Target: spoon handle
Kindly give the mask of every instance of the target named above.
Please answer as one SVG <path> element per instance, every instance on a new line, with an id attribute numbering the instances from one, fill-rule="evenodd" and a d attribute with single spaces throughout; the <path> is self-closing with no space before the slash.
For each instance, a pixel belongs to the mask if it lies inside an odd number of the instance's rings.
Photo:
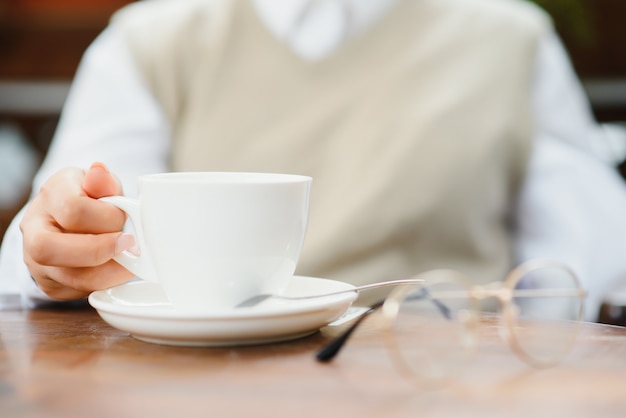
<path id="1" fill-rule="evenodd" d="M 327 293 L 302 296 L 286 296 L 267 294 L 263 294 L 257 295 L 245 300 L 237 305 L 236 308 L 247 307 L 253 307 L 268 299 L 298 300 L 302 300 L 321 297 L 325 297 L 348 293 L 355 292 L 389 286 L 405 284 L 409 284 L 422 283 L 424 280 L 420 278 L 414 277 L 413 278 L 380 282 L 358 286 L 348 289 Z"/>
<path id="2" fill-rule="evenodd" d="M 347 289 L 328 293 L 312 295 L 300 296 L 272 296 L 275 297 L 292 300 L 296 300 L 307 299 L 311 298 L 332 296 L 342 294 L 353 292 L 357 292 L 390 286 L 400 285 L 405 284 L 411 284 L 422 283 L 424 280 L 420 278 L 408 278 L 410 279 L 405 279 L 386 281 L 369 284 L 366 285 L 356 286 L 351 289 Z"/>

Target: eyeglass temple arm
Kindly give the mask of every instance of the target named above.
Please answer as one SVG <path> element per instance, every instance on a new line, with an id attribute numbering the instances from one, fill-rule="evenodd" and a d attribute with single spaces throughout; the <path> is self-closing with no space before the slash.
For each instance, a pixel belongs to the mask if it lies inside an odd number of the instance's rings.
<path id="1" fill-rule="evenodd" d="M 384 305 L 385 299 L 383 299 L 370 306 L 368 310 L 363 313 L 346 331 L 322 348 L 316 355 L 316 359 L 321 362 L 329 362 L 335 357 L 358 326 L 363 322 L 365 318 Z M 443 316 L 447 319 L 451 319 L 451 312 L 449 308 L 439 300 L 431 298 L 427 289 L 422 287 L 419 292 L 406 298 L 406 300 L 413 300 L 427 298 L 438 308 Z"/>
<path id="2" fill-rule="evenodd" d="M 439 310 L 442 315 L 448 320 L 452 319 L 451 310 L 443 303 L 439 300 L 431 297 L 427 288 L 421 288 L 419 293 L 410 296 L 405 299 L 408 300 L 414 300 L 424 298 L 428 298 Z"/>
<path id="3" fill-rule="evenodd" d="M 316 359 L 321 362 L 329 362 L 334 358 L 344 345 L 348 339 L 364 319 L 384 305 L 384 298 L 370 306 L 368 310 L 363 313 L 348 329 L 321 349 L 316 355 Z"/>

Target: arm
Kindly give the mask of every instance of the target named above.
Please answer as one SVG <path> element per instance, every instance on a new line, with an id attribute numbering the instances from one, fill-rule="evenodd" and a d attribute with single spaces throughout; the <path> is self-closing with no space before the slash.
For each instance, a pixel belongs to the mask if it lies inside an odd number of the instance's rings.
<path id="1" fill-rule="evenodd" d="M 626 259 L 623 254 L 626 244 L 626 185 L 615 169 L 593 153 L 597 146 L 592 141 L 602 140 L 595 134 L 599 128 L 592 115 L 583 90 L 574 73 L 564 50 L 555 35 L 544 40 L 539 49 L 532 94 L 536 125 L 536 142 L 529 164 L 527 177 L 519 199 L 516 223 L 516 254 L 517 262 L 538 257 L 549 257 L 565 262 L 575 270 L 588 292 L 586 314 L 587 320 L 595 320 L 603 297 L 621 280 L 626 280 Z"/>
<path id="2" fill-rule="evenodd" d="M 65 243 L 63 233 L 53 233 L 45 219 L 48 204 L 55 200 L 48 197 L 47 203 L 42 200 L 42 185 L 49 195 L 59 193 L 57 201 L 65 202 L 75 214 L 84 208 L 89 214 L 86 219 L 113 219 L 114 215 L 103 213 L 109 209 L 97 204 L 83 188 L 86 173 L 80 168 L 87 168 L 95 161 L 102 161 L 116 175 L 127 194 L 135 194 L 135 182 L 138 175 L 151 172 L 165 171 L 169 141 L 169 129 L 158 105 L 145 89 L 121 38 L 112 28 L 108 28 L 87 51 L 79 67 L 63 111 L 55 137 L 48 154 L 33 182 L 33 196 L 27 207 L 20 212 L 7 231 L 0 253 L 0 293 L 5 295 L 0 301 L 6 304 L 21 300 L 22 304 L 28 305 L 37 300 L 50 298 L 31 278 L 31 273 L 39 275 L 38 279 L 47 280 L 44 276 L 53 274 L 47 263 L 55 264 L 58 275 L 66 266 L 78 270 L 83 266 L 67 266 L 68 260 L 79 260 L 81 255 L 63 257 L 58 239 Z M 85 294 L 93 287 L 89 280 L 79 284 L 79 292 L 56 291 L 46 288 L 54 298 L 74 298 Z M 93 229 L 93 225 L 73 226 L 80 238 L 104 231 L 111 233 L 112 225 L 103 230 Z M 114 277 L 119 272 L 114 269 L 99 279 L 99 286 L 128 279 L 128 276 Z M 94 252 L 94 248 L 78 246 L 78 252 Z M 48 252 L 33 259 L 31 251 Z M 97 261 L 109 258 L 111 254 L 104 252 Z M 19 228 L 21 221 L 24 232 L 24 243 Z M 26 267 L 25 258 L 31 267 L 32 272 Z M 21 248 L 27 243 L 27 251 Z"/>

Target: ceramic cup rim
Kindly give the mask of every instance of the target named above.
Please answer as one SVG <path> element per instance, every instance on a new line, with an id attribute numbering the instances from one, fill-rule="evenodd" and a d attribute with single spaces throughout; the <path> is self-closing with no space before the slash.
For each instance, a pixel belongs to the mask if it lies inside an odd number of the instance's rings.
<path id="1" fill-rule="evenodd" d="M 140 176 L 139 181 L 142 183 L 191 183 L 214 184 L 280 184 L 310 182 L 313 177 L 297 174 L 258 172 L 210 171 L 190 171 L 186 172 L 172 172 L 151 174 Z"/>

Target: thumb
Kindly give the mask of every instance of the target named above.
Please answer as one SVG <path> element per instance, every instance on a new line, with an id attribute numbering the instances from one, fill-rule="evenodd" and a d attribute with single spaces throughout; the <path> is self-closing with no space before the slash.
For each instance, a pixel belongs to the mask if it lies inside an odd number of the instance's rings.
<path id="1" fill-rule="evenodd" d="M 93 198 L 97 198 L 115 195 L 120 195 L 122 190 L 121 186 L 117 180 L 103 163 L 99 162 L 94 162 L 86 173 L 81 186 L 87 195 Z"/>

